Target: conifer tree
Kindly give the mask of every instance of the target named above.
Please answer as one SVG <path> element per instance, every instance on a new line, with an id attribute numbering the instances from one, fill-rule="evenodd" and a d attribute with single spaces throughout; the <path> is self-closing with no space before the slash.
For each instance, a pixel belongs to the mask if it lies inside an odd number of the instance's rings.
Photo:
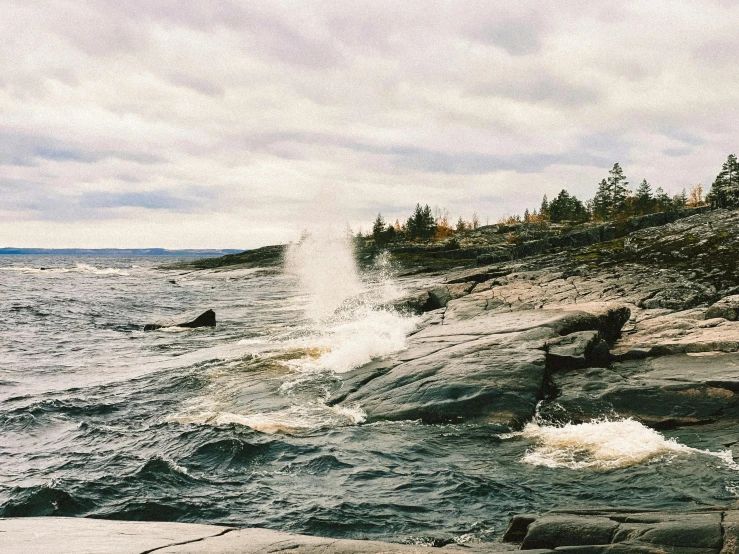
<path id="1" fill-rule="evenodd" d="M 539 212 L 540 216 L 542 220 L 549 220 L 550 216 L 550 208 L 546 193 L 543 197 Z"/>
<path id="2" fill-rule="evenodd" d="M 587 210 L 580 200 L 573 196 L 563 189 L 559 194 L 549 205 L 550 221 L 555 222 L 569 221 L 578 222 L 582 222 L 587 220 L 588 216 Z"/>
<path id="3" fill-rule="evenodd" d="M 603 221 L 608 219 L 611 213 L 611 198 L 609 190 L 609 186 L 607 180 L 603 179 L 599 184 L 596 194 L 592 201 L 592 208 L 593 218 L 599 221 Z"/>
<path id="4" fill-rule="evenodd" d="M 721 172 L 717 176 L 713 184 L 709 196 L 712 206 L 719 208 L 732 208 L 739 207 L 739 163 L 735 154 L 731 154 L 727 157 L 727 161 L 723 164 Z"/>
<path id="5" fill-rule="evenodd" d="M 613 219 L 625 213 L 627 193 L 627 187 L 628 183 L 619 164 L 615 163 L 613 167 L 609 172 L 610 175 L 607 181 L 610 198 L 611 206 L 610 214 Z"/>
<path id="6" fill-rule="evenodd" d="M 671 200 L 668 194 L 664 192 L 663 187 L 659 187 L 655 190 L 654 199 L 655 207 L 655 211 L 659 212 L 670 211 L 671 209 Z"/>
<path id="7" fill-rule="evenodd" d="M 408 220 L 407 225 L 407 231 L 410 238 L 415 238 L 425 240 L 429 239 L 436 233 L 436 224 L 430 208 L 427 204 L 422 208 L 418 203 L 413 214 Z"/>
<path id="8" fill-rule="evenodd" d="M 653 198 L 651 186 L 646 179 L 643 179 L 636 191 L 635 208 L 636 213 L 641 215 L 651 213 L 654 208 L 654 198 Z"/>

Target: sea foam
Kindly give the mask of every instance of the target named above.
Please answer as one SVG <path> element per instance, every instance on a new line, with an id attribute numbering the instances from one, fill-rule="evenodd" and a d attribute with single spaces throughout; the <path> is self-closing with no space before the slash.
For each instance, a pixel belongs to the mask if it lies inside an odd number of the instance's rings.
<path id="1" fill-rule="evenodd" d="M 628 467 L 682 454 L 702 454 L 719 458 L 729 465 L 734 465 L 730 452 L 713 452 L 692 448 L 670 439 L 630 418 L 621 420 L 598 420 L 586 423 L 557 426 L 549 426 L 533 422 L 526 425 L 520 435 L 534 442 L 534 446 L 526 452 L 521 461 L 529 464 L 555 468 L 608 470 Z"/>

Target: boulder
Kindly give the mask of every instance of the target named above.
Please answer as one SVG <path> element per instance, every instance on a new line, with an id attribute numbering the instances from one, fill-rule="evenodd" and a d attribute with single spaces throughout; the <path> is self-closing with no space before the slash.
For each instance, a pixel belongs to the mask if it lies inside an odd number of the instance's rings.
<path id="1" fill-rule="evenodd" d="M 563 369 L 577 369 L 599 365 L 605 365 L 609 362 L 610 356 L 608 345 L 601 339 L 598 331 L 582 331 L 556 338 L 547 342 L 546 347 L 547 367 L 554 370 Z"/>
<path id="2" fill-rule="evenodd" d="M 737 512 L 724 508 L 709 508 L 702 511 L 682 512 L 665 512 L 607 508 L 575 511 L 555 510 L 537 517 L 528 515 L 514 517 L 508 529 L 516 528 L 516 532 L 504 535 L 503 541 L 521 543 L 521 550 L 544 549 L 554 549 L 558 552 L 568 552 L 586 554 L 625 554 L 629 553 L 656 554 L 736 554 L 736 534 Z"/>
<path id="3" fill-rule="evenodd" d="M 193 328 L 204 327 L 216 327 L 216 316 L 214 310 L 210 309 L 193 318 L 193 314 L 187 314 L 176 318 L 163 320 L 144 325 L 144 331 L 149 331 L 169 327 Z"/>
<path id="4" fill-rule="evenodd" d="M 734 295 L 723 298 L 709 307 L 705 315 L 705 319 L 722 318 L 731 321 L 737 321 L 739 318 L 739 295 Z"/>

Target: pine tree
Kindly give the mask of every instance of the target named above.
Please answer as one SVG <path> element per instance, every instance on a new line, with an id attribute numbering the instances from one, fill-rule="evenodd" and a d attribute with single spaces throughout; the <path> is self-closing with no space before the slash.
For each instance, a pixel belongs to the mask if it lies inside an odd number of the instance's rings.
<path id="1" fill-rule="evenodd" d="M 635 208 L 636 213 L 641 215 L 645 214 L 652 213 L 654 206 L 654 199 L 652 193 L 651 186 L 646 179 L 643 179 L 636 191 Z"/>
<path id="2" fill-rule="evenodd" d="M 671 211 L 671 207 L 672 202 L 668 194 L 663 191 L 662 187 L 658 187 L 655 191 L 654 199 L 655 207 L 655 211 L 660 212 Z"/>
<path id="3" fill-rule="evenodd" d="M 582 202 L 575 197 L 570 195 L 564 188 L 559 194 L 549 205 L 550 218 L 552 222 L 560 222 L 565 221 L 582 222 L 588 220 L 588 214 L 586 209 Z"/>
<path id="4" fill-rule="evenodd" d="M 377 217 L 373 224 L 372 231 L 372 235 L 374 239 L 376 247 L 382 247 L 386 245 L 389 241 L 390 237 L 386 229 L 386 224 L 384 218 L 379 212 Z"/>
<path id="5" fill-rule="evenodd" d="M 550 207 L 546 193 L 543 197 L 539 213 L 542 220 L 549 220 L 550 216 Z"/>
<path id="6" fill-rule="evenodd" d="M 426 240 L 430 239 L 436 232 L 436 224 L 430 208 L 427 204 L 422 208 L 418 203 L 413 214 L 408 220 L 407 225 L 408 237 Z"/>
<path id="7" fill-rule="evenodd" d="M 595 196 L 592 201 L 592 211 L 594 220 L 603 221 L 608 219 L 611 213 L 611 197 L 608 182 L 604 178 L 600 183 Z"/>
<path id="8" fill-rule="evenodd" d="M 615 163 L 613 167 L 609 172 L 610 175 L 607 181 L 611 204 L 611 218 L 615 219 L 616 217 L 625 213 L 627 193 L 627 187 L 628 183 L 619 164 Z"/>
<path id="9" fill-rule="evenodd" d="M 735 154 L 730 154 L 722 167 L 721 171 L 714 181 L 709 197 L 712 205 L 717 208 L 734 208 L 739 207 L 739 163 Z"/>
<path id="10" fill-rule="evenodd" d="M 467 224 L 462 217 L 463 216 L 460 216 L 456 225 L 456 232 L 463 232 L 467 230 L 468 229 L 468 225 Z"/>
<path id="11" fill-rule="evenodd" d="M 531 218 L 530 212 L 529 211 L 527 207 L 524 212 L 524 217 L 523 215 L 524 221 L 525 222 L 529 222 Z"/>
<path id="12" fill-rule="evenodd" d="M 380 212 L 377 217 L 373 224 L 372 234 L 376 241 L 378 237 L 385 229 L 385 220 Z"/>

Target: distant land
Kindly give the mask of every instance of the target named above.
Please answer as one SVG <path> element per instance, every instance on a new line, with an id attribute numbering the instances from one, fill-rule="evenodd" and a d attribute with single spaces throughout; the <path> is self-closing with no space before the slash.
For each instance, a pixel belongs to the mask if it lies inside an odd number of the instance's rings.
<path id="1" fill-rule="evenodd" d="M 213 257 L 239 253 L 243 250 L 231 249 L 194 249 L 172 250 L 160 248 L 128 249 L 107 248 L 101 249 L 80 249 L 76 248 L 58 249 L 30 248 L 5 247 L 0 249 L 0 255 L 56 255 L 79 256 L 167 256 L 180 257 L 184 256 L 203 257 Z"/>

